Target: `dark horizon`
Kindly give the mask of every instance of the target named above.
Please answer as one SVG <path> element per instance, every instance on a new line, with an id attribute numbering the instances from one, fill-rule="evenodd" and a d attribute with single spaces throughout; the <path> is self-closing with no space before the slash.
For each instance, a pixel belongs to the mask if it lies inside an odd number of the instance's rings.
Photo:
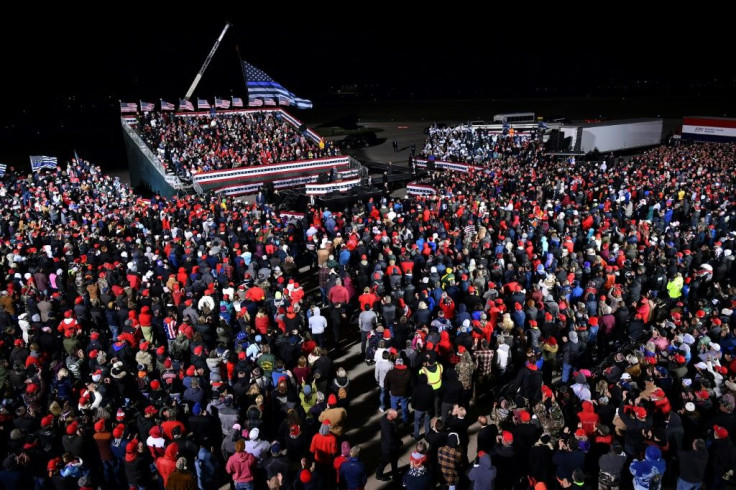
<path id="1" fill-rule="evenodd" d="M 418 13 L 408 17 L 377 6 L 356 16 L 339 19 L 305 17 L 290 11 L 265 21 L 246 10 L 208 8 L 206 16 L 189 13 L 119 13 L 93 22 L 69 8 L 34 16 L 27 22 L 20 17 L 3 19 L 0 34 L 9 74 L 4 81 L 6 97 L 0 116 L 0 161 L 17 155 L 85 146 L 107 147 L 116 167 L 125 159 L 118 121 L 118 100 L 158 102 L 159 97 L 175 103 L 182 98 L 227 20 L 234 24 L 223 40 L 194 96 L 205 97 L 247 96 L 235 46 L 245 58 L 298 96 L 314 100 L 314 111 L 295 111 L 295 115 L 309 123 L 342 116 L 396 110 L 396 117 L 405 117 L 406 110 L 415 110 L 428 120 L 444 119 L 443 108 L 460 106 L 457 118 L 476 117 L 472 109 L 462 107 L 462 101 L 478 101 L 478 113 L 494 101 L 516 100 L 545 101 L 572 97 L 568 108 L 562 100 L 558 114 L 588 111 L 592 117 L 602 113 L 586 101 L 619 97 L 644 102 L 642 117 L 677 108 L 668 102 L 652 107 L 664 97 L 689 99 L 688 107 L 698 108 L 697 100 L 705 101 L 703 115 L 736 115 L 736 68 L 727 55 L 727 28 L 720 28 L 721 18 L 699 23 L 695 12 L 688 26 L 614 13 L 605 26 L 557 21 L 565 12 L 553 11 L 541 28 L 518 13 L 494 12 L 492 19 L 449 12 Z M 360 96 L 343 99 L 333 94 L 341 85 L 357 85 Z M 433 103 L 437 104 L 438 114 L 432 118 Z"/>

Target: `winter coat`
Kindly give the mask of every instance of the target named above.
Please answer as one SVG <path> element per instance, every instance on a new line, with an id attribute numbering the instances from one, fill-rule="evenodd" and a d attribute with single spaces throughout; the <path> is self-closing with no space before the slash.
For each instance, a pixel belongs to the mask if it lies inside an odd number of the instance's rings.
<path id="1" fill-rule="evenodd" d="M 666 470 L 666 462 L 662 459 L 660 449 L 654 446 L 649 446 L 646 451 L 644 460 L 634 460 L 630 465 L 630 471 L 633 477 L 634 489 L 639 490 L 659 489 L 661 485 L 661 480 Z"/>
<path id="2" fill-rule="evenodd" d="M 492 464 L 490 454 L 483 454 L 477 463 L 468 471 L 467 476 L 471 483 L 472 490 L 493 490 L 497 471 L 495 467 Z"/>
<path id="3" fill-rule="evenodd" d="M 169 477 L 164 490 L 197 490 L 197 481 L 194 475 L 187 471 L 183 471 L 175 470 Z"/>
<path id="4" fill-rule="evenodd" d="M 176 468 L 176 462 L 178 451 L 178 447 L 176 443 L 171 443 L 166 447 L 164 455 L 156 459 L 155 464 L 157 470 L 162 479 L 164 487 L 166 487 L 169 476 L 173 473 Z"/>
<path id="5" fill-rule="evenodd" d="M 365 471 L 364 464 L 356 458 L 350 457 L 340 466 L 339 471 L 340 481 L 342 485 L 349 490 L 363 488 L 365 485 L 367 480 L 367 476 Z"/>

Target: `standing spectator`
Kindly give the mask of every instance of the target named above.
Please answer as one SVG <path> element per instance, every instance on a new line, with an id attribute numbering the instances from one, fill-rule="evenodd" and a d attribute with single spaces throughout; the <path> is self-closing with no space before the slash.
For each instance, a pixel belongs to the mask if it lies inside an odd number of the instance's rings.
<path id="1" fill-rule="evenodd" d="M 148 457 L 146 449 L 143 443 L 133 438 L 126 446 L 125 463 L 125 473 L 129 486 L 140 490 L 144 490 L 150 482 L 151 478 L 150 460 Z"/>
<path id="2" fill-rule="evenodd" d="M 167 484 L 165 486 L 165 490 L 197 490 L 197 482 L 194 475 L 188 470 L 186 458 L 181 457 L 177 459 L 175 469 L 169 476 Z"/>
<path id="3" fill-rule="evenodd" d="M 349 452 L 349 457 L 342 464 L 339 469 L 339 479 L 343 488 L 347 490 L 361 490 L 364 488 L 367 481 L 367 475 L 365 471 L 364 464 L 359 460 L 360 448 L 359 446 L 353 446 Z"/>
<path id="4" fill-rule="evenodd" d="M 166 448 L 163 456 L 156 458 L 155 463 L 156 468 L 162 480 L 164 488 L 166 488 L 169 476 L 176 469 L 176 465 L 178 453 L 178 445 L 175 443 L 170 443 Z"/>
<path id="5" fill-rule="evenodd" d="M 254 478 L 253 472 L 256 466 L 256 460 L 253 455 L 245 451 L 245 441 L 241 439 L 235 442 L 235 453 L 231 455 L 226 464 L 225 470 L 231 476 L 236 490 L 253 490 L 254 486 L 253 482 Z"/>
<path id="6" fill-rule="evenodd" d="M 309 319 L 308 324 L 313 338 L 321 348 L 324 347 L 324 333 L 327 326 L 327 321 L 325 317 L 321 315 L 320 307 L 315 306 L 311 306 L 311 316 Z"/>
<path id="7" fill-rule="evenodd" d="M 598 476 L 599 490 L 619 490 L 621 483 L 622 474 L 627 458 L 619 441 L 614 441 L 608 453 L 602 455 L 599 460 L 599 472 Z"/>
<path id="8" fill-rule="evenodd" d="M 410 459 L 410 465 L 402 480 L 403 486 L 408 490 L 429 490 L 435 487 L 432 475 L 426 467 L 427 457 L 426 455 L 418 452 L 412 452 Z"/>
<path id="9" fill-rule="evenodd" d="M 459 447 L 459 436 L 455 433 L 449 433 L 446 444 L 438 449 L 437 457 L 443 483 L 448 486 L 448 490 L 455 490 L 460 480 L 460 476 L 462 473 L 462 463 L 463 455 Z"/>
<path id="10" fill-rule="evenodd" d="M 332 466 L 333 459 L 338 452 L 337 438 L 330 431 L 330 426 L 331 422 L 327 419 L 323 419 L 319 427 L 318 433 L 313 436 L 309 450 L 313 455 L 317 470 L 321 478 L 325 481 L 334 481 L 334 478 L 329 478 Z"/>
<path id="11" fill-rule="evenodd" d="M 413 438 L 418 441 L 420 437 L 420 428 L 424 425 L 424 432 L 425 436 L 430 430 L 430 420 L 433 415 L 434 405 L 434 400 L 435 392 L 428 383 L 426 374 L 419 374 L 417 383 L 412 392 L 411 404 L 414 411 L 414 425 Z"/>
<path id="12" fill-rule="evenodd" d="M 397 357 L 393 369 L 389 370 L 384 379 L 384 387 L 390 398 L 391 408 L 395 410 L 401 409 L 403 424 L 409 424 L 409 411 L 408 409 L 409 395 L 411 391 L 411 374 L 408 368 L 404 365 L 404 361 L 401 357 Z"/>
<path id="13" fill-rule="evenodd" d="M 320 415 L 318 420 L 322 423 L 327 420 L 329 423 L 330 432 L 337 437 L 342 437 L 344 430 L 344 426 L 347 419 L 347 411 L 338 405 L 338 400 L 335 394 L 330 394 L 327 398 L 327 407 Z"/>
<path id="14" fill-rule="evenodd" d="M 469 470 L 467 474 L 468 479 L 471 483 L 473 490 L 493 490 L 497 471 L 496 470 L 495 466 L 492 465 L 491 456 L 481 450 L 478 454 L 477 462 Z"/>
<path id="15" fill-rule="evenodd" d="M 661 487 L 661 481 L 666 469 L 666 463 L 662 458 L 661 450 L 656 446 L 652 445 L 647 447 L 645 453 L 645 458 L 642 460 L 634 459 L 630 465 L 629 469 L 633 477 L 634 490 L 659 490 Z"/>
<path id="16" fill-rule="evenodd" d="M 712 478 L 710 489 L 720 489 L 725 488 L 727 481 L 733 481 L 736 465 L 736 448 L 729 437 L 729 433 L 725 428 L 718 426 L 713 426 L 713 432 L 714 440 L 709 449 L 709 461 Z"/>
<path id="17" fill-rule="evenodd" d="M 570 378 L 570 375 L 581 353 L 582 349 L 578 339 L 578 333 L 575 331 L 570 331 L 567 337 L 563 337 L 562 339 L 564 343 L 563 348 L 563 364 L 562 377 L 561 379 L 562 383 L 567 384 Z"/>
<path id="18" fill-rule="evenodd" d="M 381 457 L 376 472 L 376 479 L 383 481 L 389 481 L 393 478 L 394 481 L 398 481 L 399 476 L 398 471 L 398 466 L 399 452 L 401 448 L 401 439 L 398 433 L 398 428 L 396 422 L 398 415 L 397 411 L 393 409 L 389 409 L 381 418 L 379 423 L 380 427 Z M 385 476 L 384 470 L 387 464 L 391 464 L 391 471 L 392 477 Z"/>
<path id="19" fill-rule="evenodd" d="M 381 354 L 381 357 L 374 367 L 374 376 L 379 388 L 379 410 L 384 413 L 385 409 L 385 397 L 386 393 L 385 384 L 385 379 L 389 371 L 393 369 L 393 365 L 389 359 L 390 355 L 388 351 L 384 350 Z"/>
<path id="20" fill-rule="evenodd" d="M 331 317 L 333 333 L 334 348 L 338 348 L 342 324 L 347 317 L 347 306 L 350 300 L 350 293 L 342 283 L 342 279 L 336 279 L 335 284 L 329 291 L 327 298 L 329 302 L 331 310 Z"/>
<path id="21" fill-rule="evenodd" d="M 366 302 L 358 318 L 358 322 L 361 340 L 361 354 L 365 356 L 367 338 L 372 331 L 377 322 L 377 317 L 375 313 L 372 309 L 372 305 Z"/>
<path id="22" fill-rule="evenodd" d="M 198 488 L 201 490 L 214 490 L 218 488 L 218 482 L 221 466 L 214 454 L 214 449 L 211 445 L 203 443 L 200 447 L 195 463 L 195 467 L 196 471 Z"/>
<path id="23" fill-rule="evenodd" d="M 692 450 L 682 450 L 678 451 L 677 456 L 679 462 L 680 474 L 677 483 L 677 490 L 699 490 L 705 479 L 708 462 L 708 453 L 704 439 L 695 439 L 692 444 Z"/>

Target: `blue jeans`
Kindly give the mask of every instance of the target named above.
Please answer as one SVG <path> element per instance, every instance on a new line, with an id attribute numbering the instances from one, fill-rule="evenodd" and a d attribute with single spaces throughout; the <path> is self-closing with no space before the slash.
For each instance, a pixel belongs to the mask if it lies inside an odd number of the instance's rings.
<path id="1" fill-rule="evenodd" d="M 698 490 L 702 487 L 702 483 L 692 483 L 684 481 L 682 478 L 678 478 L 677 485 L 677 490 Z"/>
<path id="2" fill-rule="evenodd" d="M 386 408 L 385 405 L 385 401 L 386 389 L 383 387 L 378 386 L 380 390 L 379 395 L 379 407 L 382 411 Z"/>
<path id="3" fill-rule="evenodd" d="M 407 424 L 409 419 L 408 401 L 408 397 L 401 397 L 395 396 L 390 394 L 390 398 L 391 408 L 398 411 L 399 404 L 401 407 L 402 421 Z"/>
<path id="4" fill-rule="evenodd" d="M 118 469 L 118 464 L 117 460 L 111 460 L 109 461 L 102 461 L 103 475 L 104 480 L 107 484 L 111 484 L 115 482 L 116 476 Z"/>
<path id="5" fill-rule="evenodd" d="M 315 341 L 318 345 L 320 347 L 324 347 L 324 333 L 319 333 L 321 334 L 312 334 L 312 336 Z"/>
<path id="6" fill-rule="evenodd" d="M 414 431 L 413 435 L 415 439 L 418 439 L 420 435 L 419 433 L 421 425 L 424 425 L 424 433 L 426 437 L 430 429 L 430 418 L 429 411 L 422 411 L 414 410 Z"/>
<path id="7" fill-rule="evenodd" d="M 568 382 L 570 378 L 570 374 L 572 370 L 573 366 L 569 364 L 563 363 L 562 373 L 561 380 L 562 383 L 566 383 Z"/>
<path id="8" fill-rule="evenodd" d="M 253 490 L 254 486 L 253 487 L 253 482 L 239 482 L 241 483 L 236 482 L 234 485 L 236 490 Z"/>

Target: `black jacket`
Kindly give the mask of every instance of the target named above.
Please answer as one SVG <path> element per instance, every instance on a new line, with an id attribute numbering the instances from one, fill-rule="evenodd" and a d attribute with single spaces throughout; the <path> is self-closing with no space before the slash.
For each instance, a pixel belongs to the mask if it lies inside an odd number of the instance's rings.
<path id="1" fill-rule="evenodd" d="M 150 458 L 145 457 L 145 453 L 139 455 L 134 461 L 130 462 L 125 461 L 124 466 L 125 473 L 129 486 L 145 486 L 151 481 Z"/>
<path id="2" fill-rule="evenodd" d="M 420 383 L 415 386 L 412 392 L 411 404 L 414 410 L 424 412 L 433 412 L 434 404 L 434 399 L 435 393 L 431 386 L 427 382 L 423 383 Z"/>
<path id="3" fill-rule="evenodd" d="M 379 421 L 381 437 L 381 449 L 384 454 L 387 454 L 398 451 L 402 445 L 401 438 L 399 437 L 397 425 L 394 421 L 389 421 L 386 414 Z"/>
<path id="4" fill-rule="evenodd" d="M 709 449 L 710 455 L 710 471 L 714 477 L 721 478 L 724 473 L 736 467 L 736 448 L 730 439 L 715 439 Z"/>
<path id="5" fill-rule="evenodd" d="M 678 451 L 678 458 L 680 465 L 680 477 L 687 482 L 692 483 L 702 483 L 704 480 L 708 462 L 708 451 L 704 449 L 705 450 L 692 450 L 686 451 L 682 450 Z"/>
<path id="6" fill-rule="evenodd" d="M 411 383 L 411 373 L 408 368 L 399 366 L 392 369 L 387 373 L 384 381 L 384 385 L 391 395 L 398 397 L 408 397 L 411 393 L 410 385 Z"/>

